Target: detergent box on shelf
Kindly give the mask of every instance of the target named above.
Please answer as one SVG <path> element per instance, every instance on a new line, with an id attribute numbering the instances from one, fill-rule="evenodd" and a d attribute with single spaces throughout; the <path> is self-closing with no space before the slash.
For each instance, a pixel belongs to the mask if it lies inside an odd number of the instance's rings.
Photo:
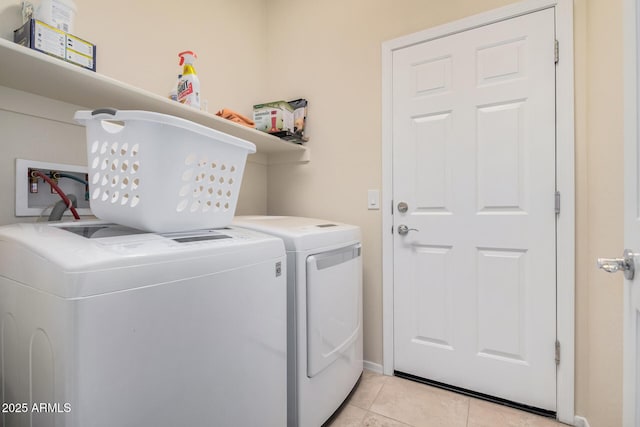
<path id="1" fill-rule="evenodd" d="M 267 103 L 259 104 L 253 106 L 253 118 L 256 129 L 279 137 L 286 140 L 299 143 L 305 142 L 309 139 L 304 134 L 307 112 L 307 107 L 308 103 L 306 99 L 297 99 L 292 101 L 276 101 Z"/>
<path id="2" fill-rule="evenodd" d="M 92 43 L 58 29 L 45 23 L 34 19 L 30 19 L 21 27 L 14 31 L 14 42 L 57 58 L 96 72 L 96 46 Z"/>
<path id="3" fill-rule="evenodd" d="M 269 133 L 275 133 L 285 131 L 293 132 L 294 128 L 294 111 L 287 101 L 276 101 L 267 103 L 259 104 L 253 106 L 253 119 L 255 123 L 255 128 L 258 130 Z"/>

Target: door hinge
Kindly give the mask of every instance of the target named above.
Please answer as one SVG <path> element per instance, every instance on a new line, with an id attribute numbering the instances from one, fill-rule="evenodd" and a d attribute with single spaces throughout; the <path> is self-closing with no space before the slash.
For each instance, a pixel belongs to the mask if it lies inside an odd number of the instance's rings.
<path id="1" fill-rule="evenodd" d="M 561 196 L 559 191 L 556 191 L 555 194 L 555 211 L 556 215 L 558 215 L 560 214 L 561 202 Z"/>
<path id="2" fill-rule="evenodd" d="M 556 365 L 559 365 L 560 363 L 560 343 L 557 339 L 555 342 L 555 361 Z"/>
<path id="3" fill-rule="evenodd" d="M 554 53 L 555 63 L 557 64 L 559 61 L 559 43 L 557 39 L 556 38 L 554 45 Z"/>

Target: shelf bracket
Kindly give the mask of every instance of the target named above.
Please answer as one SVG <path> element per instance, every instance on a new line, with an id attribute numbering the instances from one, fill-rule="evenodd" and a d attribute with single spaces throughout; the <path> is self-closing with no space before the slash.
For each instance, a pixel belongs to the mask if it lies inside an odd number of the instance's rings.
<path id="1" fill-rule="evenodd" d="M 305 164 L 310 162 L 310 150 L 307 146 L 305 149 L 301 150 L 282 152 L 270 153 L 268 156 L 268 165 L 291 164 Z"/>

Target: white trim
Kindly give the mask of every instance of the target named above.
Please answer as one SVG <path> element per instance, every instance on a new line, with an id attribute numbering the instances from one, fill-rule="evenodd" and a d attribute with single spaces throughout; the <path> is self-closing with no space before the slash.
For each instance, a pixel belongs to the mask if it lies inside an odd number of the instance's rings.
<path id="1" fill-rule="evenodd" d="M 560 59 L 556 68 L 556 94 L 557 188 L 562 198 L 561 212 L 557 219 L 557 338 L 561 345 L 561 361 L 557 370 L 557 420 L 570 424 L 575 418 L 574 400 L 575 386 L 575 223 L 575 158 L 574 113 L 574 60 L 573 37 L 573 2 L 569 0 L 559 0 L 556 6 L 556 38 L 559 43 Z"/>
<path id="2" fill-rule="evenodd" d="M 392 163 L 392 143 L 393 129 L 391 124 L 392 116 L 392 65 L 393 51 L 397 43 L 397 39 L 389 42 L 383 43 L 381 55 L 382 69 L 382 127 L 381 131 L 382 141 L 382 241 L 382 281 L 383 287 L 382 291 L 383 339 L 383 372 L 387 375 L 393 375 L 394 358 L 393 325 L 393 309 L 394 305 L 393 284 L 393 268 L 394 264 L 393 249 L 393 224 Z"/>
<path id="3" fill-rule="evenodd" d="M 374 372 L 374 373 L 383 374 L 383 366 L 380 364 L 365 360 L 363 361 L 364 369 Z"/>
<path id="4" fill-rule="evenodd" d="M 579 416 L 575 416 L 574 423 L 572 424 L 576 427 L 590 427 L 590 425 L 587 419 L 584 417 Z"/>
<path id="5" fill-rule="evenodd" d="M 526 0 L 496 9 L 418 32 L 395 39 L 384 42 L 382 46 L 383 52 L 388 51 L 391 53 L 395 50 L 407 47 L 412 45 L 429 41 L 476 28 L 488 25 L 527 14 L 557 6 L 566 0 Z"/>
<path id="6" fill-rule="evenodd" d="M 635 229 L 632 216 L 627 213 L 629 195 L 636 191 L 638 175 L 637 153 L 638 123 L 639 80 L 638 71 L 638 48 L 639 12 L 636 0 L 623 0 L 624 17 L 623 22 L 623 48 L 624 56 L 623 69 L 624 87 L 624 184 L 625 200 L 624 247 L 634 249 L 635 239 L 631 235 Z M 624 291 L 623 332 L 623 388 L 622 417 L 624 426 L 632 426 L 639 422 L 636 406 L 638 397 L 635 385 L 637 378 L 635 354 L 636 350 L 633 346 L 629 347 L 634 340 L 635 330 L 635 317 L 630 290 L 630 283 L 625 280 Z"/>
<path id="7" fill-rule="evenodd" d="M 556 69 L 557 143 L 557 188 L 562 194 L 562 211 L 558 218 L 557 264 L 562 268 L 557 268 L 557 338 L 561 344 L 561 363 L 557 371 L 557 420 L 570 424 L 574 422 L 575 361 L 574 356 L 575 314 L 575 225 L 574 126 L 573 0 L 527 0 L 385 42 L 382 46 L 382 202 L 382 248 L 383 252 L 382 269 L 383 291 L 383 372 L 392 376 L 394 368 L 393 351 L 393 237 L 392 233 L 393 217 L 391 212 L 392 200 L 392 60 L 394 51 L 416 44 L 541 10 L 554 7 L 556 16 L 556 36 L 560 45 L 560 60 Z"/>

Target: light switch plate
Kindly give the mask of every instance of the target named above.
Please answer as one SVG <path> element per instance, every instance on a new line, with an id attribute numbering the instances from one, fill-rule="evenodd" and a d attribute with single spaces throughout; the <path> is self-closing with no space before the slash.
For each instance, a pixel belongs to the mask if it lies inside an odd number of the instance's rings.
<path id="1" fill-rule="evenodd" d="M 368 209 L 371 210 L 379 210 L 380 208 L 380 194 L 379 190 L 375 189 L 371 189 L 373 190 L 368 190 Z"/>

